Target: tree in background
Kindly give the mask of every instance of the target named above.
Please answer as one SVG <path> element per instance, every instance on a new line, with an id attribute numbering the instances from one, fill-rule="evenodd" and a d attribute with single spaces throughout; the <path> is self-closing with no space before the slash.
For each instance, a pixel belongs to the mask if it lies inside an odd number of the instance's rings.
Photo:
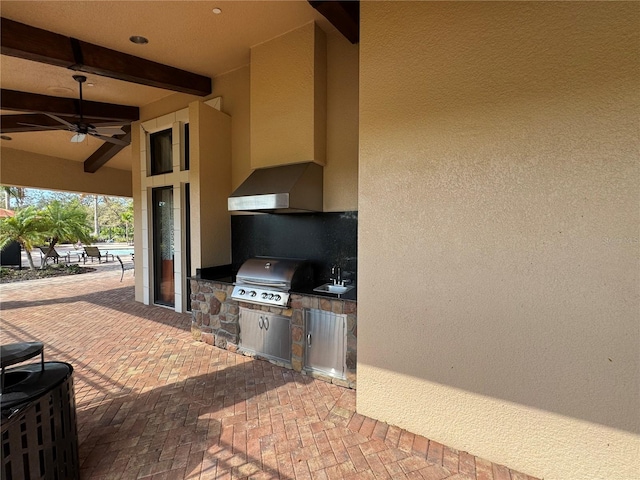
<path id="1" fill-rule="evenodd" d="M 101 241 L 120 240 L 127 240 L 127 231 L 130 230 L 131 222 L 128 226 L 123 216 L 127 211 L 132 210 L 132 201 L 129 199 L 114 197 L 102 198 L 98 206 L 98 215 L 101 232 L 98 237 Z"/>
<path id="2" fill-rule="evenodd" d="M 90 227 L 89 229 L 86 210 L 82 208 L 78 201 L 76 200 L 67 204 L 57 201 L 53 201 L 43 210 L 44 228 L 50 240 L 49 245 L 48 256 L 52 252 L 56 244 L 62 241 L 73 243 L 80 241 L 85 243 L 90 242 Z M 45 268 L 45 261 L 41 267 Z"/>
<path id="3" fill-rule="evenodd" d="M 25 189 L 25 194 L 24 205 L 33 205 L 40 209 L 44 209 L 48 204 L 56 200 L 64 204 L 79 200 L 83 198 L 83 195 L 75 193 L 34 189 Z"/>
<path id="4" fill-rule="evenodd" d="M 19 187 L 1 186 L 4 198 L 4 209 L 11 209 L 11 199 L 13 198 L 17 201 L 17 206 L 21 206 L 23 201 L 25 197 L 25 189 Z"/>
<path id="5" fill-rule="evenodd" d="M 125 225 L 125 237 L 127 242 L 129 242 L 129 238 L 133 233 L 134 211 L 133 206 L 133 202 L 129 202 L 128 206 L 126 210 L 120 214 L 120 219 Z"/>
<path id="6" fill-rule="evenodd" d="M 133 232 L 133 216 L 129 219 L 123 217 L 124 212 L 133 211 L 133 202 L 131 198 L 114 197 L 99 195 L 44 190 L 28 188 L 7 187 L 0 185 L 0 205 L 7 202 L 7 192 L 10 196 L 9 200 L 16 208 L 31 205 L 39 209 L 44 209 L 51 203 L 55 201 L 65 204 L 78 203 L 86 213 L 94 233 L 93 241 L 103 241 L 113 239 L 120 241 L 127 241 Z M 100 226 L 104 231 L 100 234 Z"/>
<path id="7" fill-rule="evenodd" d="M 35 266 L 30 251 L 37 245 L 43 242 L 47 235 L 45 228 L 45 224 L 40 213 L 32 205 L 19 210 L 11 217 L 0 220 L 0 249 L 5 247 L 9 243 L 13 241 L 17 241 L 25 251 L 28 259 L 30 269 L 35 270 Z"/>

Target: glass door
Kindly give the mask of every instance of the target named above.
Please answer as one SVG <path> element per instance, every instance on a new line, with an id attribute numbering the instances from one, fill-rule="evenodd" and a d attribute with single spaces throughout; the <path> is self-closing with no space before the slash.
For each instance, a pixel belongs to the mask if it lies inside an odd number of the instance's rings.
<path id="1" fill-rule="evenodd" d="M 175 307 L 174 262 L 174 231 L 173 208 L 173 187 L 162 187 L 152 189 L 153 214 L 153 245 L 154 267 L 154 303 L 162 305 Z"/>

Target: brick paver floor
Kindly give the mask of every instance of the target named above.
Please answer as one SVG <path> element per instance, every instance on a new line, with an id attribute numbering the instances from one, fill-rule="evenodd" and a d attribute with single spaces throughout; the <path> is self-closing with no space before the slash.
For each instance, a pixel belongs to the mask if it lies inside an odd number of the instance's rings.
<path id="1" fill-rule="evenodd" d="M 44 341 L 46 360 L 66 361 L 73 364 L 82 479 L 338 479 L 369 479 L 532 480 L 527 476 L 355 413 L 355 392 L 260 361 L 194 341 L 190 332 L 190 316 L 133 301 L 133 278 L 129 272 L 121 284 L 119 269 L 106 269 L 91 274 L 0 285 L 1 315 L 0 344 L 28 341 Z"/>

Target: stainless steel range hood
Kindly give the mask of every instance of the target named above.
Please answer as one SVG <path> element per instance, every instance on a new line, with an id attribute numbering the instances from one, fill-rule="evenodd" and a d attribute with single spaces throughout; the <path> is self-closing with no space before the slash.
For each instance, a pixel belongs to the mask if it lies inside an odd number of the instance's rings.
<path id="1" fill-rule="evenodd" d="M 279 213 L 292 213 L 310 211 L 323 211 L 323 170 L 321 166 L 312 162 L 257 169 L 232 193 L 228 200 L 228 211 L 245 211 Z"/>

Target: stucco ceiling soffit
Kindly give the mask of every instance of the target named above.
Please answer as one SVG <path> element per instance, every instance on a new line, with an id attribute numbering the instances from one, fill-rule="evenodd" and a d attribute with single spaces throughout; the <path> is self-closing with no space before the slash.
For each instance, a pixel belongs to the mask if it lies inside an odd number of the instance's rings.
<path id="1" fill-rule="evenodd" d="M 307 0 L 309 4 L 320 13 L 343 35 L 353 44 L 359 43 L 359 31 L 360 1 L 311 0 Z"/>
<path id="2" fill-rule="evenodd" d="M 212 92 L 212 82 L 210 78 L 197 74 L 83 41 L 31 26 L 1 17 L 1 54 L 94 74 L 125 81 L 194 95 L 205 96 Z"/>

